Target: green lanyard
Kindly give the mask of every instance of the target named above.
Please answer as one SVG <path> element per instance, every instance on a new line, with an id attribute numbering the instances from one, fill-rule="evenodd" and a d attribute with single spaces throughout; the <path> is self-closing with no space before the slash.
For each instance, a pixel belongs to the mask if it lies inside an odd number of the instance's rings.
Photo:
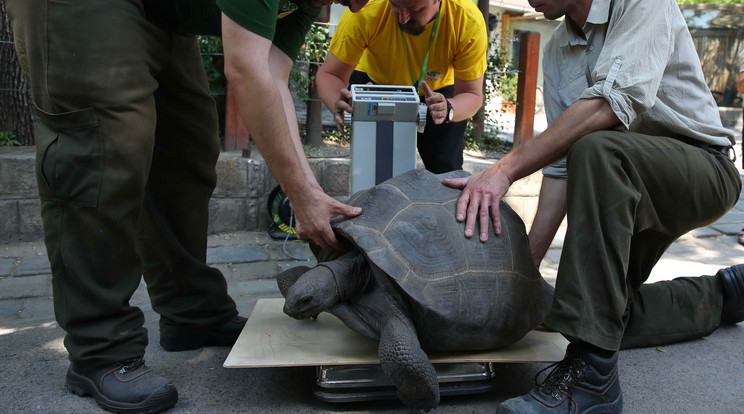
<path id="1" fill-rule="evenodd" d="M 405 37 L 402 30 L 400 32 L 403 44 L 405 54 L 408 65 L 409 72 L 413 85 L 418 92 L 419 87 L 420 87 L 425 75 L 429 57 L 429 53 L 437 30 L 441 8 L 441 0 L 440 5 L 435 19 L 433 25 L 432 31 L 430 36 L 429 43 L 426 56 L 422 65 L 418 81 L 416 81 L 413 75 L 411 68 Z"/>

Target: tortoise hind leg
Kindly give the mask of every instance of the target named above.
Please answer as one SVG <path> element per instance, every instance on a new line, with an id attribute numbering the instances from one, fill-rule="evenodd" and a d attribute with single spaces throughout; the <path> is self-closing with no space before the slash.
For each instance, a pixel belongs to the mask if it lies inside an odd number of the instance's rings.
<path id="1" fill-rule="evenodd" d="M 407 406 L 417 409 L 429 410 L 436 407 L 439 402 L 439 387 L 435 370 L 425 353 L 421 348 L 414 327 L 410 320 L 402 314 L 389 317 L 383 325 L 380 337 L 379 350 L 379 357 L 384 372 L 390 377 L 397 388 L 400 400 Z"/>

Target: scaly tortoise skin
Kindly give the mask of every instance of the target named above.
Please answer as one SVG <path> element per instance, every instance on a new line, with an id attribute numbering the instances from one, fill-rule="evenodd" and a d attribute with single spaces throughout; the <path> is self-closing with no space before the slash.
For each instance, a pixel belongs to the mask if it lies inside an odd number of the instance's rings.
<path id="1" fill-rule="evenodd" d="M 455 220 L 456 203 L 462 191 L 445 187 L 441 179 L 468 176 L 463 170 L 435 176 L 426 170 L 413 170 L 352 196 L 348 204 L 363 207 L 363 214 L 353 218 L 335 216 L 331 223 L 336 234 L 352 246 L 348 252 L 314 248 L 319 265 L 311 269 L 303 266 L 290 269 L 277 276 L 281 292 L 286 297 L 284 312 L 297 319 L 310 318 L 325 310 L 336 316 L 352 329 L 366 336 L 380 341 L 379 356 L 383 369 L 397 387 L 400 399 L 410 407 L 427 410 L 438 406 L 439 390 L 435 371 L 424 351 L 471 350 L 493 349 L 512 344 L 541 323 L 548 310 L 553 290 L 544 280 L 532 261 L 524 225 L 519 216 L 503 201 L 500 207 L 502 233 L 497 237 L 490 226 L 489 242 L 481 243 L 477 238 L 465 239 L 463 225 Z"/>

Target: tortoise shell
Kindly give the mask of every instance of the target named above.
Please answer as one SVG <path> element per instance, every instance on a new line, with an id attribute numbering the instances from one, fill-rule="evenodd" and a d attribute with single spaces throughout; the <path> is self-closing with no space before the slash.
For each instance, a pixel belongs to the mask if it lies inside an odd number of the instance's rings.
<path id="1" fill-rule="evenodd" d="M 532 261 L 525 227 L 520 217 L 503 201 L 500 206 L 502 233 L 496 236 L 489 222 L 489 240 L 484 244 L 476 237 L 464 238 L 464 225 L 455 219 L 456 205 L 462 191 L 444 186 L 441 179 L 468 176 L 468 172 L 460 171 L 437 175 L 425 170 L 412 170 L 352 196 L 348 204 L 363 207 L 363 215 L 351 218 L 335 216 L 331 224 L 337 234 L 347 239 L 362 251 L 377 274 L 387 275 L 409 300 L 412 317 L 424 349 L 492 349 L 513 343 L 539 324 L 547 313 L 553 290 L 544 280 Z"/>

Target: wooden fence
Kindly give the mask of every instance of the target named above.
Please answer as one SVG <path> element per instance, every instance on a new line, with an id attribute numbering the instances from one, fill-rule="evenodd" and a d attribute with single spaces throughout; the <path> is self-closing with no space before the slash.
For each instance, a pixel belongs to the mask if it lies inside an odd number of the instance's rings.
<path id="1" fill-rule="evenodd" d="M 744 46 L 744 30 L 707 30 L 697 29 L 691 31 L 695 47 L 699 55 L 706 80 L 719 106 L 729 107 L 733 106 L 742 107 L 742 102 L 736 89 L 736 80 L 741 69 L 738 59 L 738 55 Z"/>

